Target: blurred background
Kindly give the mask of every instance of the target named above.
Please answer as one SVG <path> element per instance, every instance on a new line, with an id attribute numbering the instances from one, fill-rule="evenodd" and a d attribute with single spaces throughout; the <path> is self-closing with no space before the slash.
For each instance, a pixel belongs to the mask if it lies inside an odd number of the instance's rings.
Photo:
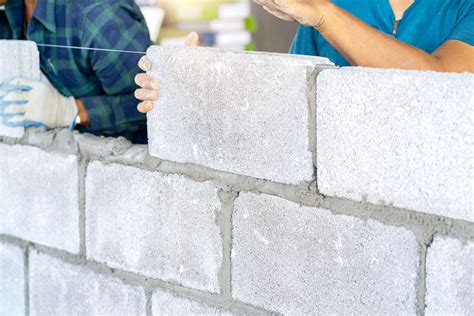
<path id="1" fill-rule="evenodd" d="M 287 53 L 297 28 L 296 24 L 283 21 L 273 17 L 250 0 L 136 0 L 146 18 L 152 39 L 161 45 L 183 45 L 185 37 L 189 32 L 194 31 L 199 33 L 202 46 L 216 47 L 234 50 L 252 50 Z"/>

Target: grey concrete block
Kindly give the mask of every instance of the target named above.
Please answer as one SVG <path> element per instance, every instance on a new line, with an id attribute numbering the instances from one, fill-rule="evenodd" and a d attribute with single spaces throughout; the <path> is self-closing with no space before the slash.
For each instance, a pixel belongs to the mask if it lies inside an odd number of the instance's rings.
<path id="1" fill-rule="evenodd" d="M 34 80 L 39 80 L 41 75 L 39 52 L 35 43 L 30 41 L 0 40 L 0 83 L 5 80 L 15 77 L 21 77 Z M 18 127 L 12 128 L 3 125 L 0 118 L 0 136 L 4 136 L 14 138 L 21 138 L 24 134 L 24 127 Z"/>
<path id="2" fill-rule="evenodd" d="M 189 315 L 187 316 L 196 315 L 231 315 L 233 314 L 223 309 L 210 306 L 208 304 L 192 300 L 174 295 L 170 292 L 158 290 L 159 291 L 154 292 L 152 298 L 152 312 L 153 316 L 168 315 Z"/>
<path id="3" fill-rule="evenodd" d="M 426 315 L 474 315 L 474 242 L 461 243 L 461 241 L 451 238 L 436 237 L 431 245 L 428 249 L 427 259 L 426 294 Z"/>
<path id="4" fill-rule="evenodd" d="M 36 43 L 32 41 L 2 40 L 0 40 L 0 81 L 2 81 L 14 77 L 22 77 L 34 80 L 39 80 L 41 72 L 40 69 L 40 63 L 39 52 Z"/>
<path id="5" fill-rule="evenodd" d="M 0 233 L 14 236 L 44 245 L 75 253 L 79 253 L 79 211 L 78 188 L 78 169 L 77 158 L 73 155 L 55 154 L 46 152 L 34 147 L 17 145 L 11 146 L 0 144 Z"/>
<path id="6" fill-rule="evenodd" d="M 413 233 L 403 228 L 389 226 L 370 220 L 365 221 L 347 216 L 336 216 L 326 210 L 301 206 L 273 196 L 244 193 L 239 196 L 235 203 L 233 218 L 232 284 L 234 298 L 250 304 L 261 306 L 269 310 L 291 315 L 310 314 L 358 314 L 371 315 L 416 314 L 416 289 L 418 265 L 418 244 Z"/>
<path id="7" fill-rule="evenodd" d="M 2 243 L 0 241 L 0 315 L 23 315 L 25 312 L 25 289 L 23 252 L 20 248 Z"/>
<path id="8" fill-rule="evenodd" d="M 30 282 L 29 287 L 30 311 L 31 315 L 146 315 L 146 298 L 144 288 L 124 284 L 120 280 L 97 274 L 83 266 L 78 266 L 66 263 L 58 259 L 32 251 L 30 255 L 29 274 Z"/>
<path id="9" fill-rule="evenodd" d="M 474 222 L 474 198 L 472 184 L 474 177 L 474 128 L 472 118 L 474 111 L 474 74 L 446 74 L 426 72 L 360 69 L 326 70 L 318 76 L 317 131 L 317 162 L 319 191 L 324 194 L 380 204 L 392 204 L 398 207 Z"/>
<path id="10" fill-rule="evenodd" d="M 154 46 L 148 50 L 147 56 L 152 61 L 153 69 L 149 74 L 160 81 L 160 99 L 156 104 L 155 109 L 148 114 L 148 127 L 150 154 L 159 158 L 184 163 L 193 163 L 228 172 L 293 184 L 313 179 L 314 172 L 312 156 L 314 134 L 309 132 L 315 126 L 308 123 L 315 96 L 315 70 L 320 65 L 329 65 L 329 60 L 322 58 L 260 53 L 240 53 L 201 48 L 167 48 Z"/>
<path id="11" fill-rule="evenodd" d="M 1 120 L 2 120 L 0 117 L 0 136 L 10 137 L 11 138 L 15 138 L 19 139 L 19 138 L 23 137 L 24 133 L 24 127 L 11 127 L 1 124 Z"/>
<path id="12" fill-rule="evenodd" d="M 181 284 L 187 287 L 219 293 L 218 273 L 222 262 L 222 244 L 219 228 L 216 224 L 216 217 L 221 207 L 216 190 L 208 184 L 193 182 L 181 176 L 161 174 L 119 165 L 105 165 L 99 162 L 92 162 L 88 168 L 86 183 L 86 245 L 88 258 L 105 263 L 110 266 L 138 273 L 147 276 Z"/>

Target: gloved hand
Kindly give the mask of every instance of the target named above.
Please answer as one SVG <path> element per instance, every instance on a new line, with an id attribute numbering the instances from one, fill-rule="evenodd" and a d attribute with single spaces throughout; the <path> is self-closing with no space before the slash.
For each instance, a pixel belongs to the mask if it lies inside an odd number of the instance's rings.
<path id="1" fill-rule="evenodd" d="M 324 22 L 324 10 L 327 5 L 331 3 L 331 0 L 256 0 L 252 0 L 257 4 L 262 6 L 266 11 L 283 20 L 291 22 L 298 22 L 304 25 L 313 27 L 320 28 Z"/>
<path id="2" fill-rule="evenodd" d="M 142 88 L 135 91 L 135 97 L 142 101 L 138 106 L 138 110 L 143 113 L 150 112 L 153 108 L 153 101 L 158 100 L 159 96 L 159 82 L 155 79 L 150 77 L 145 73 L 139 73 L 135 78 L 136 84 Z M 187 37 L 185 45 L 189 47 L 198 46 L 199 42 L 199 38 L 197 33 L 191 32 Z M 139 62 L 139 66 L 142 70 L 147 71 L 151 71 L 151 64 L 145 55 Z"/>
<path id="3" fill-rule="evenodd" d="M 3 124 L 11 127 L 22 126 L 45 126 L 49 128 L 69 127 L 74 128 L 78 110 L 74 97 L 66 97 L 60 94 L 51 84 L 44 75 L 40 81 L 29 80 L 20 78 L 14 78 L 3 82 L 0 86 L 0 118 L 3 118 Z"/>

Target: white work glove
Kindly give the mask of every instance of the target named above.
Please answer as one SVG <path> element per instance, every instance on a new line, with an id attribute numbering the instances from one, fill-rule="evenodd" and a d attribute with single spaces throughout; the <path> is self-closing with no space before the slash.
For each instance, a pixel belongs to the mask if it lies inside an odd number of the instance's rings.
<path id="1" fill-rule="evenodd" d="M 3 124 L 10 126 L 45 126 L 49 128 L 69 127 L 74 128 L 78 112 L 74 97 L 66 97 L 60 94 L 52 85 L 44 75 L 40 81 L 29 80 L 20 78 L 15 78 L 3 83 L 2 96 L 0 101 L 3 111 L 0 116 L 3 116 Z"/>

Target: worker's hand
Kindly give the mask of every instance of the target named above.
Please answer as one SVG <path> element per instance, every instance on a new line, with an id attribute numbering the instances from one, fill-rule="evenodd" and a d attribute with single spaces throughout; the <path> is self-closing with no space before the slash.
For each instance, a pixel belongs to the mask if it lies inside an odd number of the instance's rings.
<path id="1" fill-rule="evenodd" d="M 256 3 L 262 6 L 267 11 L 277 17 L 286 21 L 293 22 L 298 22 L 304 25 L 319 28 L 324 21 L 324 6 L 332 1 L 330 0 L 252 0 Z"/>
<path id="2" fill-rule="evenodd" d="M 139 73 L 135 78 L 135 82 L 140 88 L 135 91 L 135 97 L 142 101 L 138 106 L 138 110 L 143 113 L 151 111 L 154 106 L 152 102 L 158 100 L 159 96 L 159 82 L 155 79 L 149 76 L 145 73 Z M 186 46 L 190 47 L 194 46 L 198 46 L 199 42 L 198 34 L 193 32 L 188 35 L 186 41 Z M 145 55 L 139 62 L 139 66 L 142 70 L 146 72 L 152 70 L 152 65 Z"/>
<path id="3" fill-rule="evenodd" d="M 65 97 L 58 92 L 44 76 L 41 81 L 37 81 L 18 78 L 11 79 L 3 83 L 0 90 L 0 117 L 5 125 L 14 127 L 19 126 L 45 126 L 49 128 L 70 127 L 74 127 L 78 111 L 74 97 Z"/>

